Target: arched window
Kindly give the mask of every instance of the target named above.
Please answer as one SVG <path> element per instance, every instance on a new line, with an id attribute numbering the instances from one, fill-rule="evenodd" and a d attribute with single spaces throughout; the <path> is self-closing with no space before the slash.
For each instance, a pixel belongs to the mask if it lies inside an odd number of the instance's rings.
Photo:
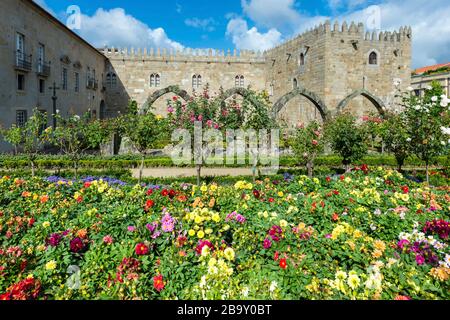
<path id="1" fill-rule="evenodd" d="M 376 52 L 374 51 L 372 51 L 369 55 L 369 65 L 378 65 L 378 56 Z"/>
<path id="2" fill-rule="evenodd" d="M 293 89 L 299 88 L 298 87 L 298 82 L 296 78 L 294 78 L 293 81 Z"/>
<path id="3" fill-rule="evenodd" d="M 301 66 L 305 65 L 305 54 L 303 53 L 301 53 L 299 59 L 299 65 Z"/>
<path id="4" fill-rule="evenodd" d="M 106 74 L 106 87 L 109 88 L 116 88 L 117 84 L 117 77 L 115 73 L 111 72 L 110 72 Z"/>
<path id="5" fill-rule="evenodd" d="M 241 87 L 241 88 L 245 87 L 245 79 L 243 75 L 237 75 L 235 78 L 235 87 Z"/>
<path id="6" fill-rule="evenodd" d="M 151 74 L 150 79 L 150 87 L 159 87 L 160 85 L 160 75 L 155 73 L 156 74 Z"/>
<path id="7" fill-rule="evenodd" d="M 199 89 L 202 85 L 202 79 L 201 75 L 194 75 L 192 78 L 192 83 L 193 89 Z"/>

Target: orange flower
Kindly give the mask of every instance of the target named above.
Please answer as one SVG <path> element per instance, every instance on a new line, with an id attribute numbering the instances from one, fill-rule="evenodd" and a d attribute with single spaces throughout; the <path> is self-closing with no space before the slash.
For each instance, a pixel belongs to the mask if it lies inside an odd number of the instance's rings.
<path id="1" fill-rule="evenodd" d="M 40 197 L 40 201 L 43 205 L 45 203 L 49 200 L 49 196 L 48 195 L 44 195 Z"/>
<path id="2" fill-rule="evenodd" d="M 31 193 L 27 191 L 23 191 L 22 193 L 22 197 L 27 197 L 31 196 Z"/>
<path id="3" fill-rule="evenodd" d="M 215 203 L 215 198 L 212 198 L 209 203 L 209 207 L 212 208 L 214 207 Z"/>
<path id="4" fill-rule="evenodd" d="M 77 230 L 76 236 L 83 239 L 86 238 L 87 234 L 87 230 L 86 229 L 82 229 L 78 231 Z"/>
<path id="5" fill-rule="evenodd" d="M 178 201 L 183 202 L 187 201 L 187 197 L 185 195 L 181 195 L 177 197 Z"/>
<path id="6" fill-rule="evenodd" d="M 336 213 L 335 212 L 332 216 L 332 220 L 335 222 L 339 220 L 339 215 Z"/>

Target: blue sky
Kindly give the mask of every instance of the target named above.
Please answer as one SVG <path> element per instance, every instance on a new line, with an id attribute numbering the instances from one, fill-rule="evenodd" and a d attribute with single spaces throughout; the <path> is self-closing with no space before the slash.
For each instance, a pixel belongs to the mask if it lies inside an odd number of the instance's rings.
<path id="1" fill-rule="evenodd" d="M 446 0 L 321 0 L 314 1 L 298 0 L 230 0 L 222 1 L 200 0 L 165 0 L 161 1 L 121 0 L 35 0 L 64 22 L 68 21 L 67 8 L 71 5 L 77 5 L 81 11 L 81 24 L 78 33 L 95 46 L 138 47 L 162 47 L 178 49 L 189 48 L 241 49 L 266 50 L 303 31 L 329 19 L 333 21 L 353 20 L 368 23 L 369 28 L 388 30 L 394 30 L 406 25 L 411 25 L 413 29 L 413 67 L 446 62 L 450 61 L 450 2 Z"/>

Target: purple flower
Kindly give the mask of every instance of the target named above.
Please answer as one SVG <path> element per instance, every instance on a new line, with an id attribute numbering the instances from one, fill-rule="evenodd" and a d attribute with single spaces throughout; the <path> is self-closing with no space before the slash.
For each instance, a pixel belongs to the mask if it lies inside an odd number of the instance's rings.
<path id="1" fill-rule="evenodd" d="M 406 246 L 411 243 L 408 240 L 404 239 L 403 239 L 399 241 L 397 245 L 399 249 L 403 250 L 405 247 Z"/>
<path id="2" fill-rule="evenodd" d="M 161 234 L 161 233 L 162 232 L 158 231 L 156 232 L 152 235 L 152 239 L 154 239 L 158 238 Z"/>
<path id="3" fill-rule="evenodd" d="M 332 238 L 332 235 L 331 234 L 327 234 L 326 236 L 325 234 L 325 238 L 330 239 Z"/>
<path id="4" fill-rule="evenodd" d="M 416 263 L 419 265 L 421 265 L 425 263 L 425 258 L 421 255 L 416 255 L 415 260 L 416 258 Z"/>
<path id="5" fill-rule="evenodd" d="M 271 240 L 268 238 L 267 237 L 264 241 L 263 246 L 265 250 L 266 248 L 266 250 L 271 248 L 272 244 Z"/>
<path id="6" fill-rule="evenodd" d="M 56 233 L 52 234 L 51 234 L 49 238 L 46 240 L 47 244 L 53 247 L 59 246 L 58 245 L 62 237 L 60 234 Z"/>
<path id="7" fill-rule="evenodd" d="M 152 222 L 154 223 L 148 224 L 147 223 L 146 228 L 151 232 L 149 233 L 153 233 L 156 229 L 158 225 L 158 223 L 156 222 Z"/>
<path id="8" fill-rule="evenodd" d="M 169 213 L 166 213 L 163 217 L 161 221 L 162 226 L 161 229 L 165 232 L 171 232 L 174 230 L 175 220 L 171 217 Z"/>
<path id="9" fill-rule="evenodd" d="M 70 250 L 75 253 L 79 252 L 84 249 L 84 245 L 81 239 L 80 238 L 76 238 L 70 241 Z"/>

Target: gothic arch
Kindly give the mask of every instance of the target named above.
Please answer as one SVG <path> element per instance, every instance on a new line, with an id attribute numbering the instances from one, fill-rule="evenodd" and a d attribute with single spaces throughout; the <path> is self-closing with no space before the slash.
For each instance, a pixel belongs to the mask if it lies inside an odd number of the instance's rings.
<path id="1" fill-rule="evenodd" d="M 299 95 L 304 97 L 308 99 L 317 108 L 320 113 L 323 120 L 327 120 L 328 116 L 328 110 L 326 106 L 322 100 L 314 93 L 309 91 L 304 88 L 299 87 L 281 97 L 274 105 L 272 111 L 275 117 L 285 106 L 290 100 Z"/>
<path id="2" fill-rule="evenodd" d="M 239 95 L 245 99 L 247 99 L 256 107 L 260 107 L 260 102 L 256 99 L 255 99 L 251 93 L 251 91 L 245 88 L 240 87 L 236 87 L 227 90 L 220 95 L 219 98 L 223 106 L 225 104 L 225 100 L 235 95 Z"/>
<path id="3" fill-rule="evenodd" d="M 375 106 L 381 116 L 385 114 L 385 106 L 382 100 L 371 93 L 365 89 L 361 89 L 355 91 L 349 95 L 339 103 L 337 109 L 336 108 L 337 113 L 341 113 L 352 99 L 356 98 L 357 96 L 361 95 L 366 98 Z"/>
<path id="4" fill-rule="evenodd" d="M 181 89 L 177 86 L 170 86 L 156 91 L 150 96 L 144 104 L 142 109 L 147 111 L 149 107 L 161 97 L 168 93 L 172 93 L 178 96 L 179 96 L 186 101 L 190 100 L 191 98 L 189 94 L 184 90 Z"/>

